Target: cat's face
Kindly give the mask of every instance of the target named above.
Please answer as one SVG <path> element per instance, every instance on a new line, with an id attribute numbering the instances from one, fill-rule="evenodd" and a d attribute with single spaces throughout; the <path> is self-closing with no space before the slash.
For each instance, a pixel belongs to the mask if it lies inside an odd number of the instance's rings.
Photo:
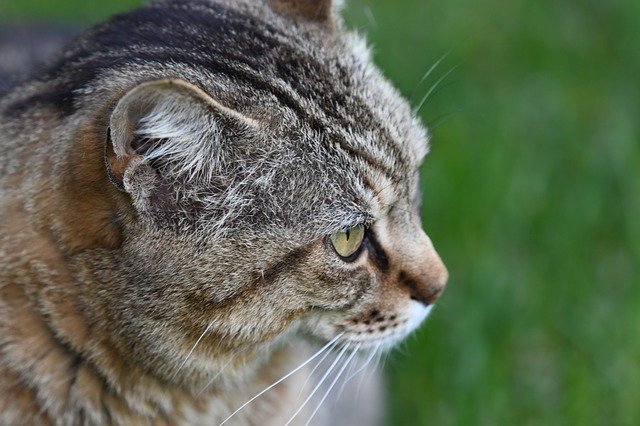
<path id="1" fill-rule="evenodd" d="M 340 297 L 333 296 L 334 308 L 318 312 L 313 315 L 310 330 L 316 335 L 329 339 L 338 334 L 342 334 L 342 340 L 360 348 L 390 348 L 419 326 L 432 309 L 433 304 L 443 291 L 447 278 L 447 271 L 421 227 L 415 207 L 400 202 L 383 211 L 371 226 L 365 230 L 362 243 L 353 256 L 347 259 L 336 253 L 330 238 L 318 253 L 319 265 L 309 265 L 319 285 L 330 285 Z M 318 299 L 322 301 L 322 293 L 318 293 Z"/>
<path id="2" fill-rule="evenodd" d="M 162 68 L 133 65 L 105 74 L 103 89 L 128 86 L 110 115 L 106 160 L 109 177 L 127 196 L 128 207 L 120 210 L 124 232 L 118 284 L 109 289 L 115 304 L 106 308 L 108 320 L 122 323 L 117 328 L 123 351 L 135 341 L 132 357 L 170 378 L 179 370 L 204 375 L 215 372 L 210 359 L 234 352 L 258 350 L 289 337 L 303 335 L 329 340 L 339 335 L 340 342 L 359 348 L 389 348 L 409 334 L 426 318 L 447 282 L 447 271 L 420 224 L 419 168 L 427 149 L 427 134 L 406 103 L 373 66 L 360 39 L 341 30 L 338 23 L 330 28 L 303 25 L 286 27 L 287 19 L 264 11 L 262 18 L 254 17 L 252 31 L 262 36 L 277 27 L 280 39 L 265 52 L 252 54 L 265 63 L 261 70 L 237 68 L 237 75 L 218 75 L 200 63 Z M 239 7 L 240 13 L 257 13 L 252 9 Z M 259 37 L 249 33 L 247 43 Z"/>

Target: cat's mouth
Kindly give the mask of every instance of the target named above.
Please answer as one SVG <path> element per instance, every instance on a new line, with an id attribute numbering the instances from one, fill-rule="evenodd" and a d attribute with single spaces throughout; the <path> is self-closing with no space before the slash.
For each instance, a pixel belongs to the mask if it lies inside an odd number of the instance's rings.
<path id="1" fill-rule="evenodd" d="M 363 314 L 338 320 L 334 319 L 329 327 L 322 327 L 322 333 L 326 339 L 340 334 L 341 343 L 360 350 L 378 349 L 387 350 L 394 347 L 419 327 L 432 311 L 434 305 L 428 305 L 412 300 L 402 313 L 387 312 L 377 309 L 372 309 Z"/>

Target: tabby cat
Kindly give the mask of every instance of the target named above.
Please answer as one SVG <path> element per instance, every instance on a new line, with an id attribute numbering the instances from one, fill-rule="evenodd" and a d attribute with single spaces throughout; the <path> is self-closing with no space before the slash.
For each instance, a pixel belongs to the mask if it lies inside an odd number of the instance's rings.
<path id="1" fill-rule="evenodd" d="M 12 89 L 0 102 L 0 424 L 198 424 L 275 425 L 319 422 L 317 396 L 348 378 L 348 366 L 360 352 L 364 360 L 402 340 L 426 318 L 447 282 L 447 271 L 420 225 L 419 167 L 427 151 L 427 133 L 407 103 L 373 65 L 363 38 L 346 30 L 330 0 L 161 0 L 114 18 L 79 37 L 45 69 Z M 317 364 L 320 378 L 305 386 L 304 379 Z M 315 342 L 322 349 L 311 353 L 306 342 Z"/>

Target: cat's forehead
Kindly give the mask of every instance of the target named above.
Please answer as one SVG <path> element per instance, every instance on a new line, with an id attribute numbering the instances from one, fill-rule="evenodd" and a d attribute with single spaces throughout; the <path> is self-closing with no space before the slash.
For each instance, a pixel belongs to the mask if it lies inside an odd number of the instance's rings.
<path id="1" fill-rule="evenodd" d="M 322 234 L 346 225 L 374 220 L 400 199 L 407 200 L 411 198 L 417 182 L 417 170 L 427 150 L 427 133 L 408 104 L 374 66 L 364 40 L 358 34 L 339 31 L 331 33 L 309 32 L 304 28 L 281 25 L 280 18 L 268 15 L 256 18 L 257 22 L 241 36 L 246 38 L 242 52 L 227 51 L 232 70 L 222 76 L 214 66 L 206 70 L 208 88 L 220 101 L 261 123 L 264 132 L 259 141 L 257 160 L 268 167 L 257 166 L 260 186 L 252 186 L 259 202 L 247 207 L 256 209 L 243 217 L 261 217 L 266 211 L 290 228 L 299 224 Z"/>
<path id="2" fill-rule="evenodd" d="M 384 161 L 390 156 L 405 157 L 401 168 L 396 167 L 395 173 L 411 173 L 421 162 L 428 150 L 428 140 L 426 131 L 408 103 L 380 72 L 372 61 L 369 49 L 364 39 L 356 33 L 337 30 L 329 34 L 322 33 L 300 34 L 296 29 L 287 28 L 285 37 L 270 52 L 262 51 L 257 54 L 258 60 L 264 62 L 258 79 L 250 82 L 244 101 L 249 102 L 248 110 L 258 109 L 257 114 L 270 118 L 279 126 L 305 126 L 314 131 L 331 135 L 328 139 L 342 139 L 349 140 Z M 248 88 L 244 80 L 230 90 L 241 91 Z"/>
<path id="3" fill-rule="evenodd" d="M 306 213 L 317 219 L 317 226 L 334 227 L 380 215 L 389 205 L 412 196 L 417 182 L 417 170 L 427 150 L 427 133 L 408 104 L 373 65 L 365 41 L 356 34 L 346 32 L 310 34 L 296 27 L 276 27 L 277 23 L 266 23 L 252 28 L 270 41 L 241 61 L 236 75 L 222 77 L 213 72 L 209 80 L 210 88 L 222 101 L 263 124 L 265 134 L 262 143 L 275 149 L 280 159 L 271 161 L 278 179 L 295 183 L 291 186 L 270 188 L 280 205 L 272 208 L 285 212 L 285 216 L 297 214 L 299 206 L 281 204 L 292 195 L 307 209 Z M 246 61 L 253 63 L 254 67 L 246 68 Z M 274 27 L 278 35 L 277 40 L 273 39 Z"/>

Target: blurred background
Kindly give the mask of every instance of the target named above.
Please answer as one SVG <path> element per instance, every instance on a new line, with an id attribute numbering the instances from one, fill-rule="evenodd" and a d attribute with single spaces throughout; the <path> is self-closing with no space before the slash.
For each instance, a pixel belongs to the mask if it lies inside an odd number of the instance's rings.
<path id="1" fill-rule="evenodd" d="M 451 272 L 449 287 L 426 325 L 385 361 L 390 383 L 388 425 L 640 425 L 640 3 L 636 0 L 531 1 L 349 0 L 345 14 L 351 27 L 369 35 L 377 63 L 416 107 L 426 97 L 420 113 L 432 132 L 432 151 L 423 168 L 424 224 Z M 89 2 L 81 0 L 0 0 L 0 22 L 41 20 L 70 23 L 81 28 L 139 4 L 136 0 Z M 439 65 L 423 78 L 437 61 Z"/>

